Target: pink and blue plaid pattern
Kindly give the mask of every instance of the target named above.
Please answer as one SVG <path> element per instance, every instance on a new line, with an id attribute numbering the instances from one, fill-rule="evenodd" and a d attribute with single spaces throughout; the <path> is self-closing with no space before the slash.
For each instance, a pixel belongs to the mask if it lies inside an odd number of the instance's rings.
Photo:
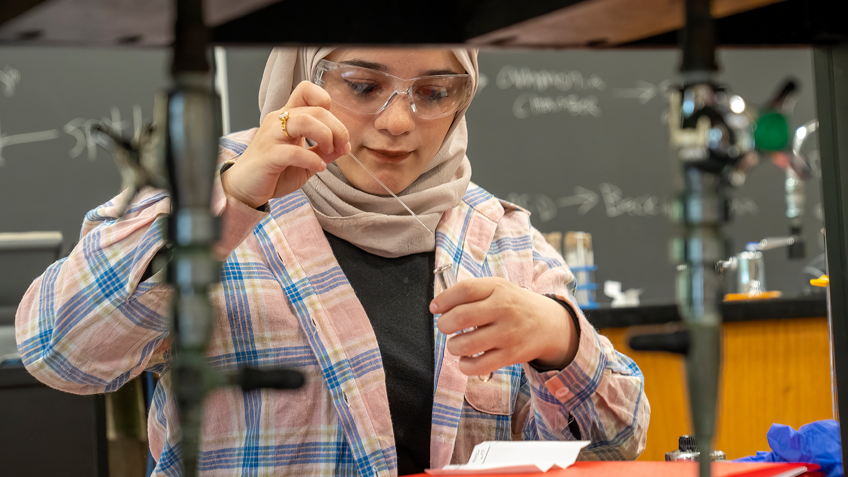
<path id="1" fill-rule="evenodd" d="M 225 371 L 244 366 L 297 368 L 308 380 L 302 389 L 290 392 L 218 389 L 206 400 L 200 468 L 205 476 L 260 475 L 397 475 L 396 454 L 379 348 L 367 317 L 338 264 L 305 196 L 300 191 L 270 202 L 270 213 L 264 214 L 224 198 L 217 183 L 216 210 L 224 213 L 225 233 L 221 253 L 225 257 L 220 284 L 210 293 L 216 311 L 214 332 L 209 347 L 209 363 Z M 151 450 L 157 459 L 156 476 L 180 476 L 177 416 L 170 389 L 170 349 L 167 314 L 171 291 L 158 274 L 139 284 L 147 264 L 164 243 L 164 226 L 171 202 L 163 192 L 148 189 L 139 194 L 125 217 L 115 220 L 113 200 L 87 214 L 77 248 L 66 258 L 54 264 L 31 286 L 17 313 L 17 343 L 27 369 L 46 385 L 77 394 L 112 392 L 146 368 L 161 374 L 148 420 Z M 499 369 L 488 383 L 460 374 L 445 346 L 447 338 L 434 327 L 436 364 L 431 436 L 431 467 L 466 461 L 474 444 L 490 439 L 573 439 L 568 423 L 573 419 L 590 445 L 580 456 L 587 459 L 634 459 L 644 448 L 650 409 L 643 391 L 643 376 L 633 361 L 616 351 L 580 314 L 581 338 L 577 359 L 563 371 L 537 372 L 525 363 Z M 471 184 L 461 204 L 445 213 L 437 229 L 436 264 L 453 263 L 460 279 L 495 275 L 578 306 L 565 288 L 573 277 L 561 258 L 530 225 L 528 213 Z M 233 134 L 221 141 L 221 161 L 235 160 L 245 149 L 256 130 Z"/>

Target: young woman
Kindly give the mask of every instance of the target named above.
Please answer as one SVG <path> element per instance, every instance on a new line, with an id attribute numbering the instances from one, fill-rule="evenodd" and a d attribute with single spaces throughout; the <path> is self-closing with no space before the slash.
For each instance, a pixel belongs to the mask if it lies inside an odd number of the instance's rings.
<path id="1" fill-rule="evenodd" d="M 206 400 L 200 469 L 204 475 L 399 475 L 466 461 L 475 444 L 487 440 L 532 439 L 581 439 L 593 441 L 580 456 L 591 459 L 633 459 L 643 451 L 650 412 L 639 368 L 592 328 L 565 287 L 574 278 L 560 257 L 531 225 L 528 212 L 498 199 L 471 182 L 464 114 L 477 88 L 478 69 L 475 50 L 401 50 L 306 48 L 273 50 L 260 89 L 261 127 L 222 138 L 214 211 L 223 217 L 223 238 L 216 248 L 224 262 L 220 286 L 211 293 L 217 319 L 209 350 L 209 363 L 227 371 L 243 366 L 294 367 L 306 374 L 306 386 L 294 392 L 218 390 Z M 87 214 L 80 243 L 68 258 L 53 265 L 31 287 L 17 314 L 17 339 L 27 370 L 49 385 L 77 394 L 113 391 L 146 368 L 161 374 L 148 423 L 151 449 L 158 462 L 155 475 L 179 474 L 178 420 L 170 389 L 170 349 L 167 314 L 171 291 L 159 275 L 145 275 L 153 256 L 164 244 L 163 227 L 171 202 L 163 191 L 144 190 L 122 218 L 115 220 L 111 201 Z M 449 263 L 460 282 L 446 291 L 434 285 L 433 269 Z M 404 201 L 417 218 L 387 193 L 368 171 Z"/>

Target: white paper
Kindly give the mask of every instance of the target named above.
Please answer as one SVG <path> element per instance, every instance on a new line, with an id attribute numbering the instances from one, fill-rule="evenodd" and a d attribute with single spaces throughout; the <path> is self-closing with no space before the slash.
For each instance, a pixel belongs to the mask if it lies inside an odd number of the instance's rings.
<path id="1" fill-rule="evenodd" d="M 589 441 L 487 441 L 475 446 L 468 463 L 459 465 L 448 465 L 440 469 L 426 469 L 425 472 L 432 475 L 461 475 L 511 473 L 520 473 L 545 472 L 552 468 L 565 469 L 574 463 L 581 449 L 589 444 Z"/>

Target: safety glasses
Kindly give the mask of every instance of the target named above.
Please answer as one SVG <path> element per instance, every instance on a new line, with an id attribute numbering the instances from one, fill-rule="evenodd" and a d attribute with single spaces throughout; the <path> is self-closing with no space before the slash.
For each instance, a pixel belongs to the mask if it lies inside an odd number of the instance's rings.
<path id="1" fill-rule="evenodd" d="M 386 109 L 391 101 L 398 95 L 405 94 L 415 115 L 422 119 L 436 119 L 451 115 L 465 107 L 470 99 L 471 82 L 468 74 L 460 74 L 425 76 L 409 79 L 404 79 L 373 69 L 320 60 L 313 75 L 313 82 L 326 90 L 336 104 L 361 114 L 376 114 Z"/>

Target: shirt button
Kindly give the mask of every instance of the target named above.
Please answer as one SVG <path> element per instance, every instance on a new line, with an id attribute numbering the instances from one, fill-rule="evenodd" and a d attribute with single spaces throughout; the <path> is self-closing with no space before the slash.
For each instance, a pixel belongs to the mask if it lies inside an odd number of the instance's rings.
<path id="1" fill-rule="evenodd" d="M 562 389 L 557 390 L 555 394 L 557 398 L 561 399 L 565 399 L 568 393 L 568 390 L 564 388 Z"/>

